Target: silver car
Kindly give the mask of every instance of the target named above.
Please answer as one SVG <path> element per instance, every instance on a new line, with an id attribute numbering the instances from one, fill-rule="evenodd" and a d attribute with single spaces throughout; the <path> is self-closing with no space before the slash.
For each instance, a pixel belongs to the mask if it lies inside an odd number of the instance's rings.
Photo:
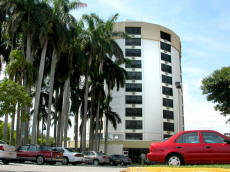
<path id="1" fill-rule="evenodd" d="M 95 165 L 97 165 L 101 164 L 99 165 L 109 164 L 110 160 L 109 161 L 109 156 L 108 156 L 105 154 L 99 152 L 93 151 L 86 151 L 82 152 L 83 156 L 84 154 L 85 162 L 88 163 Z"/>
<path id="2" fill-rule="evenodd" d="M 13 146 L 8 145 L 8 144 L 3 141 L 0 140 L 0 161 L 1 159 L 4 164 L 8 164 L 10 161 L 14 161 L 16 160 L 16 156 L 15 147 Z"/>

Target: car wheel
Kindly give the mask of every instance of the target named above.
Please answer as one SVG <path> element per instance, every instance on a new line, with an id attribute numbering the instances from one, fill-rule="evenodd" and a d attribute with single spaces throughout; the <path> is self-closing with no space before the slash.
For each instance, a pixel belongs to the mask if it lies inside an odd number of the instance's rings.
<path id="1" fill-rule="evenodd" d="M 112 161 L 110 161 L 110 165 L 113 166 L 114 166 L 114 162 Z"/>
<path id="2" fill-rule="evenodd" d="M 62 164 L 64 165 L 68 165 L 69 161 L 67 157 L 64 157 L 63 160 Z"/>
<path id="3" fill-rule="evenodd" d="M 44 163 L 44 157 L 40 156 L 38 156 L 36 160 L 37 164 L 39 165 L 43 165 Z"/>
<path id="4" fill-rule="evenodd" d="M 8 160 L 2 160 L 3 164 L 8 165 L 10 161 Z"/>
<path id="5" fill-rule="evenodd" d="M 19 163 L 24 163 L 26 161 L 22 160 L 19 160 Z"/>
<path id="6" fill-rule="evenodd" d="M 97 160 L 93 160 L 93 165 L 97 165 L 95 166 L 99 165 L 99 161 Z"/>
<path id="7" fill-rule="evenodd" d="M 122 160 L 121 165 L 121 166 L 125 166 L 125 164 Z"/>
<path id="8" fill-rule="evenodd" d="M 172 155 L 168 157 L 166 161 L 167 165 L 175 166 L 179 166 L 183 164 L 183 158 L 182 160 L 181 156 L 177 155 Z"/>

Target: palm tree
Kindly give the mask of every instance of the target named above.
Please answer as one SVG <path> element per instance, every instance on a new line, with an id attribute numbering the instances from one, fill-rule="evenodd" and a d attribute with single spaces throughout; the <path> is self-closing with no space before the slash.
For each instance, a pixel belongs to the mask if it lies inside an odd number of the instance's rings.
<path id="1" fill-rule="evenodd" d="M 64 37 L 65 31 L 64 26 L 70 21 L 66 21 L 66 19 L 71 18 L 72 18 L 69 13 L 72 10 L 77 8 L 86 6 L 86 4 L 77 1 L 73 2 L 69 2 L 68 0 L 54 0 L 52 1 L 53 5 L 53 13 L 52 17 L 53 19 L 53 23 L 56 28 L 56 32 L 57 31 L 54 35 L 54 39 L 58 37 L 57 41 L 54 41 L 58 43 L 56 44 L 54 44 L 53 52 L 51 65 L 50 80 L 50 88 L 49 101 L 48 114 L 47 127 L 46 144 L 49 144 L 50 128 L 50 121 L 51 103 L 51 99 L 53 92 L 54 76 L 57 59 L 58 50 L 60 50 L 62 46 L 60 45 L 66 41 L 63 41 L 65 37 L 65 35 Z"/>

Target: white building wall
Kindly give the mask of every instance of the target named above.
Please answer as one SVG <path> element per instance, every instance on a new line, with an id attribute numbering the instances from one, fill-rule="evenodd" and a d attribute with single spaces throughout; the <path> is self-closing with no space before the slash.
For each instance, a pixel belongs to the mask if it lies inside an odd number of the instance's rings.
<path id="1" fill-rule="evenodd" d="M 143 132 L 144 136 L 143 139 L 148 141 L 155 140 L 161 140 L 162 136 L 162 112 L 161 83 L 161 75 L 160 70 L 161 72 L 160 63 L 160 59 L 159 42 L 150 40 L 142 40 L 142 66 L 143 74 L 142 72 L 143 79 L 142 77 L 143 86 L 142 84 L 143 116 L 143 127 L 144 131 Z"/>

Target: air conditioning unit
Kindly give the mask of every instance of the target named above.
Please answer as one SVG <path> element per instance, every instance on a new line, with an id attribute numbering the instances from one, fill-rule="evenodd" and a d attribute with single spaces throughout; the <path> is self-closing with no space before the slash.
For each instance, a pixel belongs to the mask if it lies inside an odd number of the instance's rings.
<path id="1" fill-rule="evenodd" d="M 135 68 L 132 68 L 132 71 L 135 71 Z"/>
<path id="2" fill-rule="evenodd" d="M 132 104 L 132 107 L 136 107 L 136 105 L 134 104 Z"/>
<path id="3" fill-rule="evenodd" d="M 132 60 L 135 60 L 135 57 L 132 57 Z"/>
<path id="4" fill-rule="evenodd" d="M 135 83 L 135 80 L 132 80 L 133 83 Z"/>
<path id="5" fill-rule="evenodd" d="M 133 92 L 132 91 L 132 95 L 135 95 L 137 93 Z"/>
<path id="6" fill-rule="evenodd" d="M 133 48 L 135 48 L 135 46 L 130 47 Z"/>
<path id="7" fill-rule="evenodd" d="M 135 118 L 137 117 L 132 117 L 133 120 L 137 119 Z"/>
<path id="8" fill-rule="evenodd" d="M 136 132 L 136 130 L 134 129 L 131 131 Z"/>

